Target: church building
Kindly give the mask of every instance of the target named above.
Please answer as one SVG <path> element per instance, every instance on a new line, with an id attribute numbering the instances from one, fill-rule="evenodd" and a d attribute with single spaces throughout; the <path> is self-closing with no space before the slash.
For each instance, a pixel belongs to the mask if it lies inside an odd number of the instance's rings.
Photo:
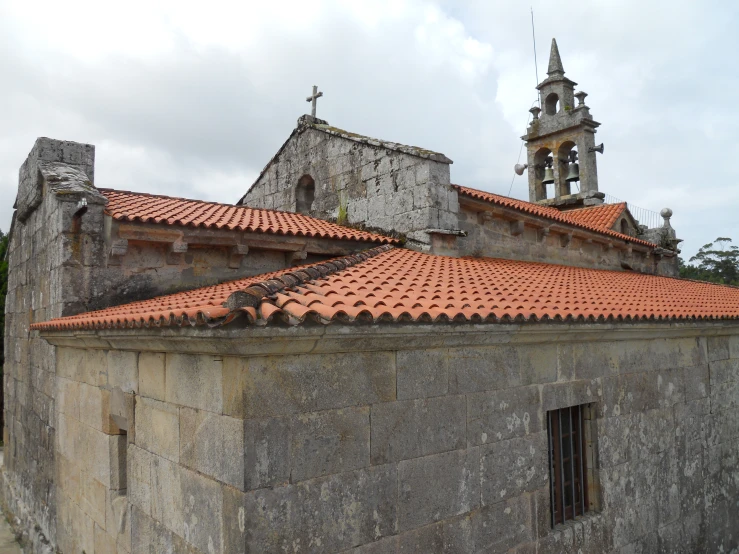
<path id="1" fill-rule="evenodd" d="M 556 42 L 552 41 L 548 70 L 524 135 L 528 159 L 514 170 L 528 178 L 528 202 L 453 183 L 450 159 L 445 154 L 351 133 L 316 117 L 317 87 L 308 99 L 313 105 L 237 203 L 224 204 L 105 188 L 95 180 L 95 147 L 39 137 L 21 168 L 8 254 L 4 383 L 4 466 L 0 474 L 0 501 L 28 552 L 101 554 L 178 553 L 512 554 L 733 552 L 739 544 L 739 288 L 678 279 L 679 242 L 666 207 L 659 220 L 639 221 L 626 202 L 609 203 L 598 182 L 597 159 L 606 152 L 583 91 L 566 76 Z"/>

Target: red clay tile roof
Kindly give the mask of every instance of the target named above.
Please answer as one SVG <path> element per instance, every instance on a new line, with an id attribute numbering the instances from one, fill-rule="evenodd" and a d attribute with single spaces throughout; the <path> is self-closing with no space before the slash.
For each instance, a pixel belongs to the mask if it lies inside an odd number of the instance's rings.
<path id="1" fill-rule="evenodd" d="M 339 225 L 301 214 L 264 209 L 260 209 L 142 193 L 105 189 L 98 189 L 109 199 L 105 211 L 116 220 L 210 228 L 240 231 L 262 232 L 272 234 L 301 236 L 395 244 L 400 242 L 396 239 Z"/>
<path id="2" fill-rule="evenodd" d="M 300 268 L 295 268 L 196 290 L 32 325 L 37 330 L 119 328 L 158 326 L 217 325 L 227 323 L 242 314 L 249 324 L 263 325 L 276 321 L 295 325 L 309 320 L 322 323 L 341 322 L 456 322 L 569 321 L 573 322 L 654 320 L 739 319 L 739 288 L 650 275 L 489 258 L 455 258 L 432 255 L 383 245 L 359 254 Z"/>
<path id="3" fill-rule="evenodd" d="M 617 204 L 607 204 L 567 211 L 563 214 L 572 220 L 580 222 L 581 224 L 599 228 L 612 230 L 614 225 L 628 205 L 625 201 Z"/>
<path id="4" fill-rule="evenodd" d="M 536 204 L 458 185 L 453 185 L 460 194 L 508 208 L 512 208 L 535 216 L 547 218 L 559 222 L 572 225 L 623 240 L 655 248 L 657 245 L 644 240 L 629 236 L 595 224 L 589 221 L 587 216 L 570 216 L 571 211 L 561 211 L 555 208 Z"/>

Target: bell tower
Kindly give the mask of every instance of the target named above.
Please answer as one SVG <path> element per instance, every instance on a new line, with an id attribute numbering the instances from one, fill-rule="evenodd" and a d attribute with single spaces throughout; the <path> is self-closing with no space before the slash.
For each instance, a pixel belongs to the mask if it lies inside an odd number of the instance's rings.
<path id="1" fill-rule="evenodd" d="M 552 39 L 547 78 L 537 86 L 540 96 L 540 107 L 530 108 L 533 117 L 526 134 L 521 138 L 526 142 L 527 148 L 529 187 L 529 198 L 531 202 L 567 209 L 600 204 L 605 195 L 598 191 L 596 153 L 603 153 L 603 145 L 595 146 L 595 130 L 600 124 L 593 119 L 585 102 L 586 93 L 582 91 L 575 93 L 574 88 L 577 84 L 566 77 L 555 38 Z M 553 185 L 553 194 L 547 195 L 547 185 Z"/>

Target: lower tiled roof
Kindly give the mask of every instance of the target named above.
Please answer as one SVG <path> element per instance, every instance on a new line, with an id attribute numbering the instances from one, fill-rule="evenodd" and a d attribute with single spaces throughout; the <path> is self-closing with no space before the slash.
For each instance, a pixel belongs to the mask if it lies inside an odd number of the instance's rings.
<path id="1" fill-rule="evenodd" d="M 358 254 L 299 268 L 293 268 L 209 287 L 32 325 L 36 330 L 121 328 L 225 324 L 242 315 L 249 324 L 263 325 L 275 322 L 294 325 L 309 321 L 324 323 L 339 322 L 462 322 L 569 321 L 573 322 L 706 320 L 739 318 L 739 288 L 637 273 L 589 269 L 532 262 L 484 258 L 455 258 L 432 255 L 385 245 Z"/>
<path id="2" fill-rule="evenodd" d="M 400 243 L 396 239 L 343 226 L 301 214 L 265 209 L 260 209 L 158 195 L 108 189 L 98 189 L 108 200 L 105 212 L 118 221 L 132 221 L 241 231 L 262 232 L 271 234 L 300 236 L 394 244 Z"/>
<path id="3" fill-rule="evenodd" d="M 497 205 L 518 210 L 528 214 L 575 226 L 622 240 L 655 248 L 655 244 L 613 230 L 609 227 L 601 224 L 600 217 L 591 216 L 588 210 L 593 210 L 593 208 L 571 211 L 561 211 L 555 208 L 536 204 L 458 185 L 453 185 L 460 194 Z M 580 215 L 575 212 L 585 212 Z"/>

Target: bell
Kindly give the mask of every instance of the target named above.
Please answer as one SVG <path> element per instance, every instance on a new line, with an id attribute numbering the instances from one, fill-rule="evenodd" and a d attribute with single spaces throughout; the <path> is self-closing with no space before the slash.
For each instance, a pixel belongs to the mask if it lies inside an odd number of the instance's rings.
<path id="1" fill-rule="evenodd" d="M 568 172 L 565 179 L 568 182 L 579 181 L 579 163 L 568 163 Z"/>
<path id="2" fill-rule="evenodd" d="M 550 167 L 546 167 L 544 173 L 544 177 L 542 181 L 543 184 L 547 184 L 554 183 L 554 178 L 553 169 Z"/>

